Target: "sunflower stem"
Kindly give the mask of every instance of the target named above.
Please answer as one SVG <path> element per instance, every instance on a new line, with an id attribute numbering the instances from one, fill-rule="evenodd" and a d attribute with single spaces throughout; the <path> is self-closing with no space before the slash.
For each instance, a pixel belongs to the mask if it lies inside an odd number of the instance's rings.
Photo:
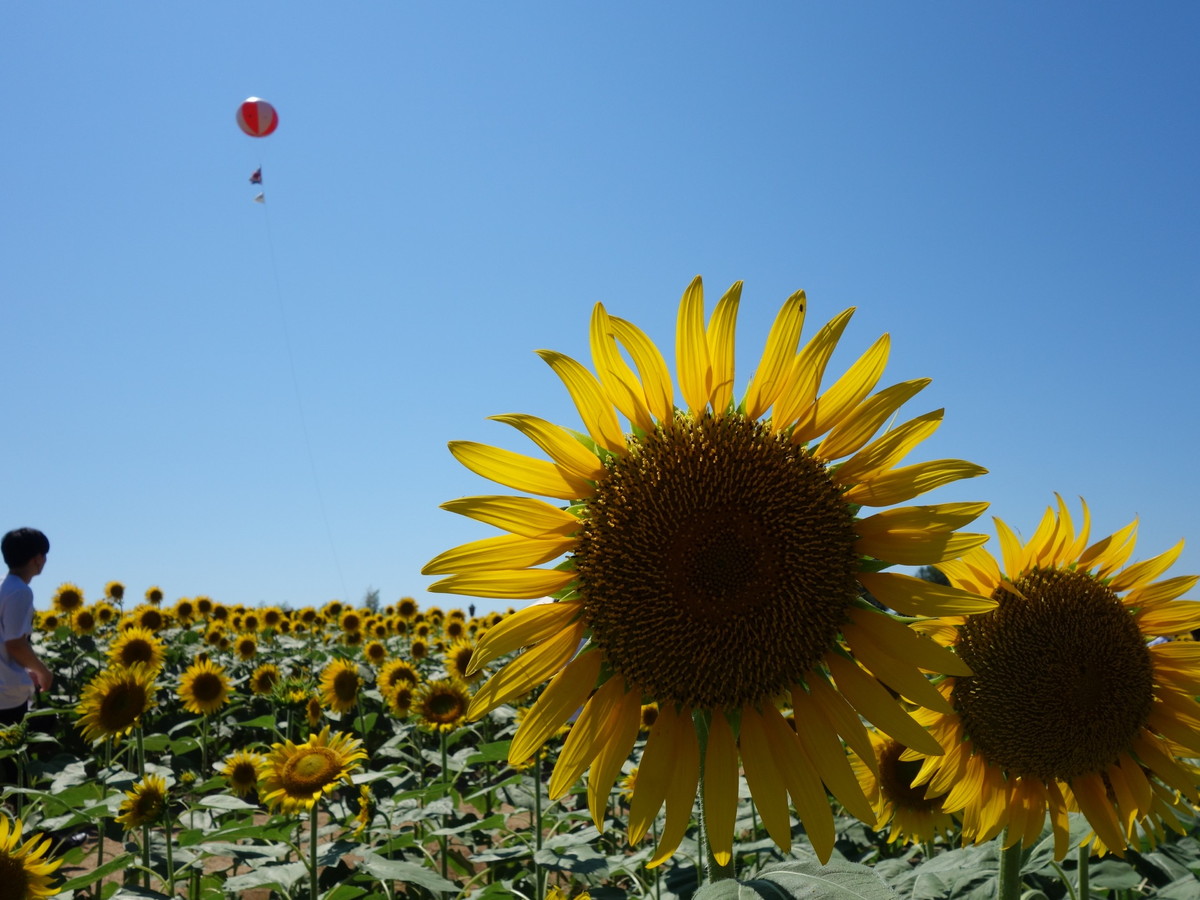
<path id="1" fill-rule="evenodd" d="M 151 883 L 150 854 L 150 828 L 148 823 L 141 825 L 142 843 L 142 871 L 143 887 L 149 890 Z"/>
<path id="2" fill-rule="evenodd" d="M 1088 844 L 1084 843 L 1077 848 L 1078 870 L 1076 900 L 1089 900 L 1089 874 L 1090 850 Z"/>
<path id="3" fill-rule="evenodd" d="M 206 712 L 202 717 L 202 740 L 201 744 L 202 754 L 202 764 L 201 771 L 206 777 L 209 775 L 208 762 L 209 724 L 209 717 Z"/>
<path id="4" fill-rule="evenodd" d="M 134 726 L 134 731 L 136 738 L 136 759 L 139 779 L 145 779 L 145 754 L 142 728 L 140 721 Z"/>
<path id="5" fill-rule="evenodd" d="M 999 877 L 997 896 L 997 900 L 1019 900 L 1021 893 L 1021 867 L 1023 859 L 1023 848 L 1020 841 L 1015 841 L 1010 847 L 1003 847 L 1003 842 L 1007 836 L 1007 829 L 999 839 L 1001 843 Z"/>
<path id="6" fill-rule="evenodd" d="M 317 849 L 318 827 L 318 805 L 314 804 L 311 809 L 310 814 L 309 866 L 310 874 L 310 900 L 318 900 L 319 894 L 317 871 Z"/>
<path id="7" fill-rule="evenodd" d="M 447 732 L 439 729 L 441 767 L 443 784 L 446 788 L 446 797 L 450 796 L 451 792 L 448 763 Z M 441 874 L 443 879 L 448 879 L 448 837 L 444 833 L 439 836 L 439 845 L 441 861 Z M 448 826 L 448 816 L 442 815 L 442 831 Z"/>
<path id="8" fill-rule="evenodd" d="M 533 771 L 534 779 L 534 811 L 533 827 L 536 851 L 540 851 L 543 846 L 542 817 L 542 772 L 540 750 L 534 754 L 534 767 Z M 537 859 L 536 852 L 534 859 L 535 883 L 535 896 L 539 898 L 543 897 L 545 872 Z"/>

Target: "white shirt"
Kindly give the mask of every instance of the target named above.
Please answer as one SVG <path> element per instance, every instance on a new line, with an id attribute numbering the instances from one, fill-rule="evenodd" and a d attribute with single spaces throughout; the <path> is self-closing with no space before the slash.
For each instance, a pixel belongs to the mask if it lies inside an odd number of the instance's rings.
<path id="1" fill-rule="evenodd" d="M 24 666 L 11 659 L 7 650 L 6 641 L 23 637 L 32 634 L 34 604 L 32 588 L 15 574 L 9 573 L 0 586 L 0 709 L 10 709 L 27 703 L 34 694 L 34 684 L 31 676 Z"/>

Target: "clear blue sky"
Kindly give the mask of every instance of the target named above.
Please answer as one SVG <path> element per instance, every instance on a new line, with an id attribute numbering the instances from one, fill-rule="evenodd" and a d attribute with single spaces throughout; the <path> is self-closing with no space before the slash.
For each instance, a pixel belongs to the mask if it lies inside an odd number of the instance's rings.
<path id="1" fill-rule="evenodd" d="M 781 301 L 804 287 L 814 325 L 857 305 L 838 360 L 843 367 L 886 330 L 894 341 L 885 383 L 929 375 L 934 384 L 904 409 L 912 415 L 945 406 L 945 425 L 912 458 L 965 457 L 993 474 L 929 494 L 929 500 L 990 499 L 993 512 L 1028 535 L 1054 492 L 1087 498 L 1104 533 L 1141 516 L 1140 559 L 1190 539 L 1174 575 L 1200 571 L 1196 410 L 1200 283 L 1200 7 L 1193 3 L 547 3 L 129 4 L 8 4 L 1 6 L 0 277 L 5 408 L 2 528 L 34 524 L 52 537 L 50 565 L 34 586 L 40 605 L 67 579 L 97 600 L 107 580 L 232 603 L 319 604 L 336 597 L 359 602 L 368 588 L 436 603 L 419 568 L 441 550 L 491 533 L 437 504 L 498 489 L 459 466 L 445 448 L 452 438 L 533 448 L 487 415 L 527 411 L 574 427 L 579 422 L 558 380 L 532 351 L 551 347 L 587 362 L 587 323 L 594 301 L 641 325 L 672 358 L 677 298 L 698 273 L 714 300 L 734 279 L 746 280 L 738 331 L 741 390 Z M 274 136 L 254 141 L 235 128 L 235 107 L 250 94 L 273 101 L 282 119 Z M 268 204 L 257 205 L 247 176 L 262 164 Z"/>

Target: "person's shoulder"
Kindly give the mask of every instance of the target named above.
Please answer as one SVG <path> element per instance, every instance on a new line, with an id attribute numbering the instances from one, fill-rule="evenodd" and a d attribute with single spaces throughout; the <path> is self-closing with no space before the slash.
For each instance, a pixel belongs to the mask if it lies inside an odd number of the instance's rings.
<path id="1" fill-rule="evenodd" d="M 33 595 L 32 588 L 22 579 L 10 572 L 0 583 L 0 601 L 15 600 L 19 599 L 32 601 Z"/>

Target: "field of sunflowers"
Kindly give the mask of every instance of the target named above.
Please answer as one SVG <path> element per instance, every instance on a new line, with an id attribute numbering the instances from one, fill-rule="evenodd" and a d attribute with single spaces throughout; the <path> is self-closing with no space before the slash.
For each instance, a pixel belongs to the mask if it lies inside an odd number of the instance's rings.
<path id="1" fill-rule="evenodd" d="M 784 303 L 744 397 L 734 399 L 733 337 L 740 283 L 724 294 L 706 325 L 699 278 L 681 299 L 677 340 L 681 410 L 664 360 L 645 333 L 597 305 L 590 324 L 595 375 L 564 355 L 540 351 L 576 402 L 586 435 L 525 415 L 496 416 L 532 440 L 549 460 L 462 440 L 449 447 L 472 472 L 520 493 L 452 499 L 443 508 L 506 532 L 444 551 L 425 566 L 433 593 L 531 603 L 502 615 L 398 601 L 290 609 L 229 607 L 204 596 L 167 602 L 156 587 L 134 600 L 115 582 L 91 605 L 76 585 L 62 585 L 38 622 L 33 646 L 57 677 L 25 722 L 3 733 L 7 816 L 0 820 L 0 898 L 391 898 L 395 897 L 664 898 L 830 897 L 839 900 L 1134 900 L 1200 900 L 1200 767 L 1200 604 L 1186 597 L 1200 577 L 1167 575 L 1184 544 L 1135 562 L 1137 522 L 1097 539 L 1086 503 L 1076 515 L 1059 496 L 1025 538 L 998 519 L 995 556 L 985 535 L 962 530 L 985 512 L 985 501 L 902 505 L 939 486 L 984 474 L 982 467 L 956 458 L 899 465 L 941 423 L 941 409 L 884 428 L 929 382 L 923 378 L 876 390 L 889 350 L 885 334 L 824 391 L 824 370 L 853 309 L 836 316 L 799 349 L 807 301 L 799 291 Z"/>

